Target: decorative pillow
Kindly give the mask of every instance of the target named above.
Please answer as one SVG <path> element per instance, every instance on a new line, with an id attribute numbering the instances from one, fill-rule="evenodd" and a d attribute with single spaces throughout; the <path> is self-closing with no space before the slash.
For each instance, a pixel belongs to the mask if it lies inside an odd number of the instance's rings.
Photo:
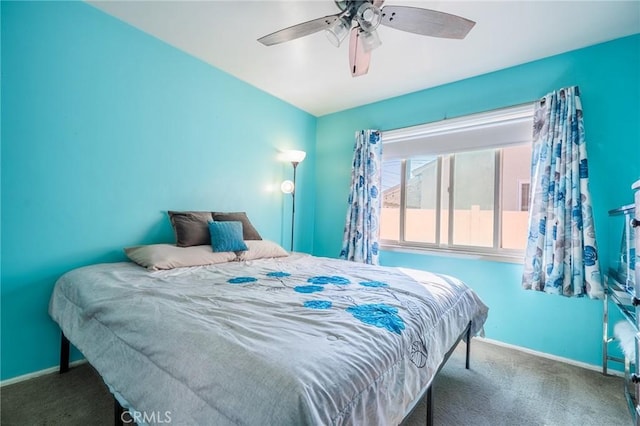
<path id="1" fill-rule="evenodd" d="M 183 211 L 185 212 L 172 211 L 168 211 L 171 222 L 176 238 L 176 245 L 180 247 L 185 247 L 210 244 L 210 236 L 208 224 L 212 219 L 211 212 Z"/>
<path id="2" fill-rule="evenodd" d="M 152 245 L 144 245 L 125 248 L 124 250 L 128 258 L 139 265 L 152 270 L 172 269 L 182 267 L 197 266 L 229 262 L 236 260 L 237 256 L 234 252 L 222 252 L 214 253 L 210 245 L 205 245 L 186 247 L 179 247 L 168 244 L 154 244 Z"/>
<path id="3" fill-rule="evenodd" d="M 249 249 L 243 240 L 243 230 L 242 223 L 238 221 L 229 221 L 219 222 L 213 221 L 208 224 L 209 228 L 211 245 L 214 252 L 230 252 L 245 251 Z"/>
<path id="4" fill-rule="evenodd" d="M 226 221 L 238 221 L 242 222 L 243 232 L 243 240 L 262 240 L 262 238 L 258 232 L 253 225 L 252 225 L 245 212 L 212 212 L 213 220 L 221 222 Z"/>
<path id="5" fill-rule="evenodd" d="M 243 261 L 253 260 L 265 258 L 272 258 L 288 256 L 289 254 L 286 250 L 276 243 L 268 240 L 248 240 L 244 242 L 248 248 L 248 250 L 238 255 L 238 260 Z"/>

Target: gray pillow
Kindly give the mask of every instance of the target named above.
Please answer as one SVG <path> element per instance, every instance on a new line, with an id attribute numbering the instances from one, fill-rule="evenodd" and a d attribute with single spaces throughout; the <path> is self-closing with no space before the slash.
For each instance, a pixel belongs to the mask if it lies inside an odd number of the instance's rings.
<path id="1" fill-rule="evenodd" d="M 214 221 L 239 221 L 242 223 L 243 233 L 243 240 L 262 240 L 262 238 L 258 232 L 249 220 L 245 212 L 212 212 L 212 216 Z"/>
<path id="2" fill-rule="evenodd" d="M 211 241 L 208 224 L 212 219 L 212 212 L 185 211 L 183 212 L 173 211 L 168 211 L 170 219 L 176 238 L 176 245 L 179 247 L 186 247 L 202 245 L 210 245 Z"/>

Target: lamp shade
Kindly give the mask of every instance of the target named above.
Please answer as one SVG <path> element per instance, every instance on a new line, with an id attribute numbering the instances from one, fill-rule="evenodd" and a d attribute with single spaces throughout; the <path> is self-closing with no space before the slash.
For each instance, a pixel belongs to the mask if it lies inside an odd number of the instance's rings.
<path id="1" fill-rule="evenodd" d="M 370 52 L 382 44 L 376 30 L 369 31 L 364 31 L 359 34 L 361 38 L 364 51 L 366 52 Z"/>
<path id="2" fill-rule="evenodd" d="M 326 29 L 326 35 L 329 40 L 335 47 L 339 47 L 341 43 L 346 37 L 349 33 L 349 24 L 344 18 L 340 18 L 335 21 L 331 26 Z"/>
<path id="3" fill-rule="evenodd" d="M 356 15 L 356 19 L 363 30 L 367 32 L 371 32 L 375 30 L 381 22 L 382 16 L 380 9 L 369 2 L 362 2 L 358 10 Z"/>
<path id="4" fill-rule="evenodd" d="M 291 151 L 287 151 L 283 152 L 281 157 L 283 161 L 286 161 L 295 163 L 299 163 L 303 161 L 306 156 L 306 152 L 305 151 L 297 150 L 289 150 Z"/>

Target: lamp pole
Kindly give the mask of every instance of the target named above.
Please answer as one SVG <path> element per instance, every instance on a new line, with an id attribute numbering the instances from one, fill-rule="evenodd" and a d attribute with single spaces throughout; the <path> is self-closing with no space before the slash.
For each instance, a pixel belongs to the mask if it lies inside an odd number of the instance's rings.
<path id="1" fill-rule="evenodd" d="M 291 240 L 290 249 L 293 253 L 294 247 L 294 239 L 295 217 L 295 202 L 296 180 L 296 176 L 297 166 L 306 158 L 306 152 L 298 150 L 289 150 L 291 151 L 286 151 L 282 154 L 281 159 L 291 163 L 293 167 L 293 181 L 285 180 L 281 185 L 281 190 L 286 194 L 291 194 L 292 196 L 291 230 Z"/>
<path id="2" fill-rule="evenodd" d="M 292 194 L 292 210 L 291 233 L 291 243 L 290 245 L 292 253 L 294 248 L 294 235 L 295 203 L 296 181 L 296 170 L 299 163 L 300 162 L 292 161 L 293 169 L 293 189 Z"/>

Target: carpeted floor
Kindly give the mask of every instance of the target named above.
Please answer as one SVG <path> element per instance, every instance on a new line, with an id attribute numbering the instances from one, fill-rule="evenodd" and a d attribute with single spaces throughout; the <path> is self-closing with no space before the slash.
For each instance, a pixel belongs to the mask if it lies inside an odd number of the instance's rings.
<path id="1" fill-rule="evenodd" d="M 504 426 L 528 425 L 595 426 L 631 425 L 632 421 L 624 398 L 622 378 L 603 375 L 597 372 L 538 357 L 518 351 L 475 340 L 472 343 L 471 370 L 464 369 L 464 344 L 460 345 L 434 383 L 434 421 L 435 425 Z M 113 405 L 111 396 L 100 378 L 88 364 L 83 364 L 62 375 L 52 374 L 1 388 L 0 424 L 5 425 L 113 425 Z M 404 426 L 425 425 L 426 408 L 422 402 L 405 422 Z"/>

